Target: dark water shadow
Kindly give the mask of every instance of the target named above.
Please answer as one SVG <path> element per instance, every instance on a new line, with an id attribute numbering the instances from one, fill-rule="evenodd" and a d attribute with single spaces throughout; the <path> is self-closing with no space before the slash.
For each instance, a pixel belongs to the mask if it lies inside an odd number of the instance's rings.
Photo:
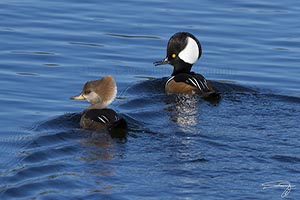
<path id="1" fill-rule="evenodd" d="M 146 94 L 152 96 L 150 95 L 157 94 L 164 94 L 164 87 L 166 80 L 167 82 L 167 77 L 156 79 L 149 77 L 143 77 L 149 79 L 145 81 L 142 81 L 132 86 L 125 91 L 130 95 L 135 95 Z M 220 81 L 210 80 L 212 84 L 214 89 L 218 92 L 222 94 L 235 93 L 258 93 L 257 89 L 239 85 L 226 81 Z"/>
<path id="2" fill-rule="evenodd" d="M 122 34 L 110 33 L 106 33 L 108 34 L 104 34 L 106 35 L 115 37 L 126 38 L 141 39 L 139 38 L 146 39 L 160 39 L 160 37 L 156 36 L 139 35 L 128 35 Z"/>
<path id="3" fill-rule="evenodd" d="M 95 47 L 104 47 L 104 45 L 102 44 L 92 43 L 78 42 L 69 42 L 70 45 L 84 46 Z"/>

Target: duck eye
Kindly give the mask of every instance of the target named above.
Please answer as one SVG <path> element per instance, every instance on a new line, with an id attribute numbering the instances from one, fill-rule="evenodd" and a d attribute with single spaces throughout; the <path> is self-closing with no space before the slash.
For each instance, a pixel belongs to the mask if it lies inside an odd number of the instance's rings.
<path id="1" fill-rule="evenodd" d="M 91 93 L 91 90 L 86 90 L 85 93 L 87 95 Z"/>
<path id="2" fill-rule="evenodd" d="M 173 59 L 176 58 L 176 54 L 172 54 L 171 56 Z"/>

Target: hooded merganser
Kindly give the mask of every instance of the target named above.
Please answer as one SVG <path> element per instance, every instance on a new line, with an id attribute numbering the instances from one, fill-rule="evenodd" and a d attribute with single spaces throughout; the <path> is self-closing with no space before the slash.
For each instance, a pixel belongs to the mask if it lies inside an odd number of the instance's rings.
<path id="1" fill-rule="evenodd" d="M 154 63 L 155 66 L 166 64 L 171 64 L 174 68 L 170 78 L 168 78 L 165 84 L 165 92 L 170 93 L 195 94 L 196 93 L 208 98 L 214 96 L 214 97 L 219 96 L 212 87 L 211 83 L 207 80 L 200 74 L 195 73 L 190 71 L 193 65 L 201 56 L 202 52 L 201 44 L 195 36 L 190 33 L 186 32 L 178 32 L 171 37 L 168 42 L 167 51 L 167 56 L 163 60 L 155 62 Z"/>
<path id="2" fill-rule="evenodd" d="M 82 90 L 81 94 L 77 96 L 71 97 L 72 100 L 87 100 L 91 105 L 86 109 L 82 113 L 80 121 L 80 127 L 86 129 L 97 130 L 108 129 L 110 133 L 111 133 L 113 137 L 123 137 L 124 131 L 121 131 L 121 135 L 117 135 L 120 134 L 117 130 L 123 129 L 127 129 L 127 125 L 126 121 L 117 114 L 114 110 L 107 108 L 107 107 L 115 98 L 117 93 L 117 89 L 115 81 L 113 77 L 109 75 L 102 78 L 102 79 L 86 82 Z"/>

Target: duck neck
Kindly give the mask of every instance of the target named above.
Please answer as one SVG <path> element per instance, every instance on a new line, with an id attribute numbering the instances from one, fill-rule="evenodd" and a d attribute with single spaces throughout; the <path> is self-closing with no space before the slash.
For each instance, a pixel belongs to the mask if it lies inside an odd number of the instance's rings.
<path id="1" fill-rule="evenodd" d="M 92 104 L 86 109 L 103 109 L 107 107 L 107 105 L 103 103 L 94 103 L 96 104 Z"/>
<path id="2" fill-rule="evenodd" d="M 172 74 L 172 76 L 174 76 L 181 73 L 189 73 L 191 71 L 192 65 L 193 64 L 189 64 L 184 62 L 180 62 L 180 63 L 173 65 L 174 67 Z"/>

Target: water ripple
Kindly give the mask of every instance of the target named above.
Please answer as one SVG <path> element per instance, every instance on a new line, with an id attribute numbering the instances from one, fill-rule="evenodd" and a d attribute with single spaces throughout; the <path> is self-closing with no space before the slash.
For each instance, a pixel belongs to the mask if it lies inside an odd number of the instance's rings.
<path id="1" fill-rule="evenodd" d="M 146 39 L 160 39 L 160 37 L 156 36 L 139 35 L 130 35 L 120 34 L 112 33 L 108 33 L 104 35 L 106 35 L 115 37 L 126 38 L 132 38 L 137 39 L 141 38 Z"/>
<path id="2" fill-rule="evenodd" d="M 278 1 L 265 0 L 241 1 L 167 1 L 163 0 L 145 1 L 130 0 L 124 1 L 49 1 L 28 0 L 24 1 L 0 1 L 1 22 L 0 29 L 0 82 L 3 87 L 0 97 L 1 113 L 0 155 L 0 199 L 212 199 L 280 199 L 281 190 L 274 189 L 262 190 L 261 184 L 270 181 L 286 180 L 295 185 L 299 184 L 299 133 L 300 127 L 299 50 L 299 2 L 294 0 Z M 215 89 L 221 93 L 222 101 L 212 104 L 196 96 L 168 95 L 164 93 L 165 77 L 171 74 L 172 66 L 153 67 L 153 61 L 164 58 L 169 37 L 177 31 L 189 31 L 199 38 L 203 48 L 203 54 L 200 60 L 193 66 L 193 70 L 212 80 Z M 114 75 L 118 86 L 118 98 L 110 105 L 128 121 L 129 129 L 127 141 L 113 140 L 107 133 L 84 130 L 79 127 L 80 113 L 87 106 L 86 102 L 70 102 L 68 98 L 80 90 L 84 82 L 101 77 L 108 74 Z M 287 198 L 300 199 L 300 193 L 292 188 Z"/>

